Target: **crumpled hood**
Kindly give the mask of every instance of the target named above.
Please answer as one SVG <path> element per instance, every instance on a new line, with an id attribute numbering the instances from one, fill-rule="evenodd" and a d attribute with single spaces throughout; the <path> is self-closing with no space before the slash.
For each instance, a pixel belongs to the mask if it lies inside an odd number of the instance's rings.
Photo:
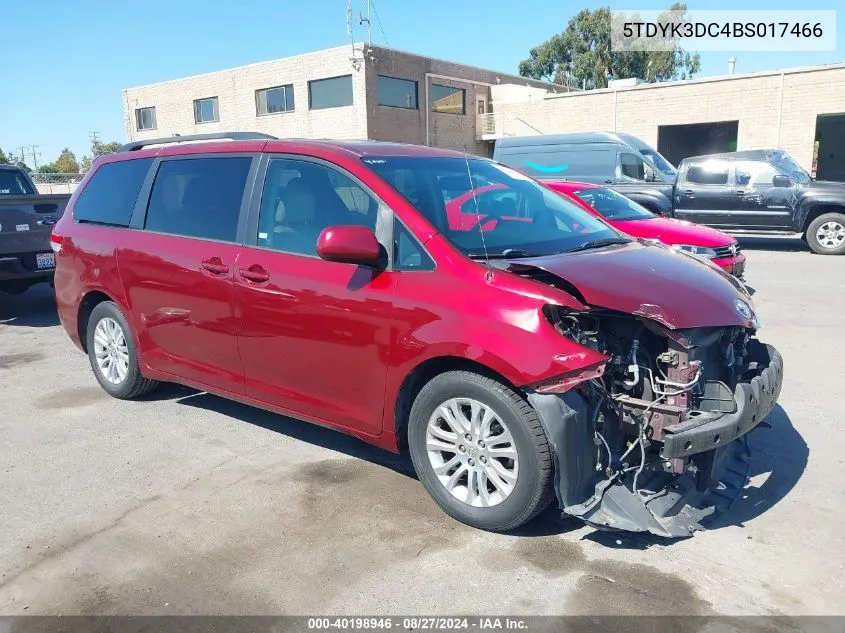
<path id="1" fill-rule="evenodd" d="M 740 283 L 713 265 L 688 254 L 674 252 L 665 247 L 632 242 L 597 249 L 545 257 L 511 260 L 512 271 L 527 267 L 539 268 L 571 283 L 582 295 L 587 304 L 646 317 L 673 329 L 734 326 L 754 327 L 753 303 L 748 295 L 742 292 Z"/>

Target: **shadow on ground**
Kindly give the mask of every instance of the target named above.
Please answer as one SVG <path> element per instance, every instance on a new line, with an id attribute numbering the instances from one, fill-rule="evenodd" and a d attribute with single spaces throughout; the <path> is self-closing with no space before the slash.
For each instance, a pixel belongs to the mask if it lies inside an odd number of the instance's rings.
<path id="1" fill-rule="evenodd" d="M 738 241 L 743 250 L 754 251 L 793 252 L 811 252 L 806 242 L 799 238 L 783 237 L 741 237 L 737 236 Z"/>
<path id="2" fill-rule="evenodd" d="M 12 295 L 0 292 L 0 325 L 31 327 L 50 327 L 60 324 L 57 312 L 53 290 L 48 284 L 39 284 L 18 295 Z"/>
<path id="3" fill-rule="evenodd" d="M 761 515 L 787 496 L 800 479 L 808 463 L 809 449 L 805 441 L 793 425 L 787 413 L 780 405 L 776 405 L 765 421 L 772 427 L 760 426 L 748 435 L 751 454 L 749 462 L 749 482 L 731 506 L 721 514 L 710 521 L 707 527 L 709 531 L 735 526 L 744 528 L 746 523 Z M 674 542 L 654 535 L 595 531 L 584 538 L 611 547 L 625 549 L 646 549 L 655 545 L 664 546 Z"/>
<path id="4" fill-rule="evenodd" d="M 749 465 L 749 483 L 731 507 L 709 524 L 709 530 L 732 526 L 741 526 L 755 518 L 783 499 L 797 483 L 807 465 L 809 449 L 783 409 L 778 404 L 766 420 L 772 428 L 760 427 L 749 435 L 751 454 Z M 180 386 L 168 384 L 146 397 L 151 400 L 170 399 L 184 405 L 216 412 L 272 431 L 300 441 L 306 442 L 387 468 L 410 478 L 417 479 L 409 456 L 394 454 L 337 431 Z M 582 521 L 562 517 L 554 501 L 548 509 L 530 523 L 511 533 L 515 536 L 532 537 L 562 534 L 583 528 Z M 595 531 L 583 537 L 613 548 L 636 549 L 670 545 L 674 541 L 650 535 Z"/>

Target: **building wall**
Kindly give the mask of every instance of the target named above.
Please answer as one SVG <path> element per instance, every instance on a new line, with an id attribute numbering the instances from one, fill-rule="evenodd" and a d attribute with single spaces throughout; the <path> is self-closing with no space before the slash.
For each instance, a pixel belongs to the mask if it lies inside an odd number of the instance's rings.
<path id="1" fill-rule="evenodd" d="M 355 45 L 354 56 L 362 62 L 353 68 L 353 46 L 347 46 L 140 87 L 124 90 L 124 118 L 128 140 L 139 140 L 179 134 L 183 135 L 237 130 L 262 132 L 281 137 L 369 139 L 426 144 L 426 115 L 428 111 L 429 144 L 489 155 L 491 144 L 476 140 L 476 96 L 489 100 L 488 84 L 514 82 L 537 89 L 564 91 L 568 89 L 511 75 L 373 46 Z M 309 111 L 308 84 L 310 80 L 338 76 L 352 73 L 354 101 L 352 106 Z M 466 89 L 466 115 L 429 112 L 425 90 L 427 73 L 462 78 L 457 81 L 430 77 L 427 81 Z M 418 109 L 412 110 L 378 105 L 378 74 L 417 81 L 418 85 Z M 293 83 L 295 111 L 257 116 L 255 90 Z M 196 124 L 194 118 L 193 100 L 218 96 L 219 121 Z M 137 131 L 135 109 L 150 106 L 156 107 L 156 130 Z"/>
<path id="2" fill-rule="evenodd" d="M 371 54 L 367 64 L 367 106 L 369 139 L 426 144 L 426 111 L 428 115 L 428 141 L 430 145 L 485 155 L 490 154 L 490 144 L 476 139 L 477 111 L 477 98 L 483 98 L 487 104 L 490 100 L 490 85 L 513 83 L 544 89 L 552 88 L 549 84 L 493 71 L 425 57 L 381 47 L 370 47 Z M 418 110 L 379 105 L 377 81 L 378 74 L 418 82 Z M 426 100 L 426 83 L 465 89 L 466 101 L 465 114 L 433 112 Z M 566 88 L 561 86 L 556 88 L 563 92 Z"/>
<path id="3" fill-rule="evenodd" d="M 363 139 L 367 136 L 364 69 L 355 70 L 350 60 L 352 53 L 350 45 L 338 48 L 135 88 L 124 90 L 124 119 L 128 140 L 140 140 L 178 134 L 196 134 L 238 130 L 262 132 L 281 137 Z M 353 78 L 353 106 L 309 110 L 308 81 L 350 74 Z M 257 116 L 255 90 L 293 83 L 295 111 Z M 196 124 L 194 118 L 193 100 L 217 95 L 219 102 L 219 121 Z M 136 129 L 135 108 L 156 106 L 156 129 L 140 131 Z"/>
<path id="4" fill-rule="evenodd" d="M 532 134 L 519 118 L 545 134 L 584 131 L 619 131 L 633 134 L 657 148 L 658 126 L 738 120 L 737 150 L 780 148 L 787 150 L 806 170 L 811 168 L 817 114 L 845 113 L 845 66 L 834 66 L 811 69 L 787 69 L 783 74 L 771 73 L 645 85 L 626 89 L 592 91 L 549 96 L 543 99 L 519 102 L 495 101 L 494 106 L 506 135 Z"/>

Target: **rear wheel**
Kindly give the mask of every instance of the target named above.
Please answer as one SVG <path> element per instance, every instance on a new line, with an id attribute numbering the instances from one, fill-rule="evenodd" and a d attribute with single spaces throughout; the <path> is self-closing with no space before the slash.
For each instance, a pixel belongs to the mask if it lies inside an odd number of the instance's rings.
<path id="1" fill-rule="evenodd" d="M 553 495 L 552 481 L 553 471 L 549 443 L 534 409 L 510 388 L 493 379 L 472 372 L 455 371 L 438 375 L 421 390 L 411 410 L 408 431 L 409 448 L 416 471 L 423 485 L 447 514 L 468 525 L 491 531 L 512 530 L 526 523 L 549 505 Z"/>
<path id="2" fill-rule="evenodd" d="M 119 399 L 131 399 L 146 394 L 157 386 L 157 382 L 143 377 L 139 367 L 136 347 L 127 321 L 115 303 L 107 300 L 95 306 L 89 318 L 86 336 L 89 360 L 96 378 L 104 390 L 112 396 Z"/>
<path id="3" fill-rule="evenodd" d="M 818 254 L 833 255 L 840 255 L 845 254 L 845 214 L 833 212 L 821 215 L 812 221 L 807 228 L 806 239 L 811 249 Z"/>

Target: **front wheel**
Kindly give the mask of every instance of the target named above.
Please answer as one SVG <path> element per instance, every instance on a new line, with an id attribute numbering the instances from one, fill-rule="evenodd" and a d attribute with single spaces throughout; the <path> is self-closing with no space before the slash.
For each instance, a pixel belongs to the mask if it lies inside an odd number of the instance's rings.
<path id="1" fill-rule="evenodd" d="M 132 399 L 147 393 L 157 386 L 157 382 L 143 377 L 140 370 L 136 347 L 127 320 L 114 302 L 105 301 L 96 305 L 92 311 L 88 323 L 86 340 L 89 360 L 95 375 L 102 388 L 110 395 L 119 399 Z"/>
<path id="2" fill-rule="evenodd" d="M 831 255 L 840 255 L 845 254 L 845 215 L 833 212 L 821 215 L 812 221 L 807 228 L 806 239 L 811 249 L 818 254 Z"/>
<path id="3" fill-rule="evenodd" d="M 448 515 L 471 526 L 492 531 L 508 531 L 525 524 L 547 507 L 553 496 L 551 452 L 547 437 L 534 409 L 513 390 L 497 381 L 472 372 L 454 371 L 436 376 L 421 390 L 412 407 L 408 429 L 409 449 L 418 477 L 430 494 Z"/>

